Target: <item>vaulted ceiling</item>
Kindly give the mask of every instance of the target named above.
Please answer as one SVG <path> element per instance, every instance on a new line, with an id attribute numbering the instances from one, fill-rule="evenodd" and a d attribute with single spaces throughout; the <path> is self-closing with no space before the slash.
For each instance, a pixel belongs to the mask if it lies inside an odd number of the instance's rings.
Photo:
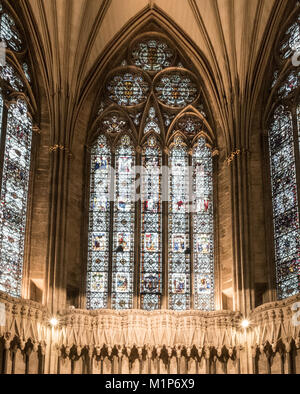
<path id="1" fill-rule="evenodd" d="M 241 116 L 239 105 L 243 103 L 251 107 L 253 101 L 260 88 L 256 85 L 263 70 L 262 54 L 268 57 L 268 52 L 263 52 L 279 25 L 288 0 L 19 0 L 28 20 L 28 24 L 34 34 L 33 42 L 43 67 L 45 83 L 49 87 L 49 91 L 67 91 L 69 97 L 78 102 L 83 90 L 100 60 L 105 56 L 110 43 L 119 36 L 121 40 L 127 38 L 121 36 L 120 32 L 130 31 L 131 26 L 152 15 L 170 25 L 176 32 L 176 27 L 201 51 L 210 77 L 203 75 L 211 101 L 216 103 L 215 115 L 224 130 L 229 128 L 234 135 L 234 120 Z M 238 145 L 238 139 L 232 136 L 230 145 Z M 239 121 L 241 128 L 245 119 Z"/>

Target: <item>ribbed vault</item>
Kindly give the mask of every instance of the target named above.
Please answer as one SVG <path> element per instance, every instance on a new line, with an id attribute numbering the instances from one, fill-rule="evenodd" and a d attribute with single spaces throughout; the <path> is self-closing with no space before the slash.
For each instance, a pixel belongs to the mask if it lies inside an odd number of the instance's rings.
<path id="1" fill-rule="evenodd" d="M 226 135 L 228 152 L 240 145 L 247 145 L 247 132 L 250 114 L 257 95 L 266 62 L 260 56 L 270 37 L 266 33 L 271 24 L 276 24 L 286 7 L 286 2 L 282 0 L 251 0 L 129 0 L 125 1 L 115 0 L 20 0 L 26 16 L 29 18 L 28 25 L 35 29 L 33 36 L 46 84 L 49 88 L 50 95 L 59 91 L 66 99 L 66 123 L 71 126 L 69 132 L 73 132 L 77 106 L 91 87 L 91 82 L 96 83 L 95 79 L 116 44 L 120 45 L 134 31 L 149 18 L 154 17 L 176 34 L 176 28 L 192 51 L 201 53 L 202 63 L 200 71 L 206 84 L 205 88 L 209 93 L 209 98 L 214 107 L 214 115 Z M 242 128 L 246 134 L 239 134 Z M 244 111 L 239 110 L 242 103 Z M 73 139 L 70 134 L 66 139 Z"/>

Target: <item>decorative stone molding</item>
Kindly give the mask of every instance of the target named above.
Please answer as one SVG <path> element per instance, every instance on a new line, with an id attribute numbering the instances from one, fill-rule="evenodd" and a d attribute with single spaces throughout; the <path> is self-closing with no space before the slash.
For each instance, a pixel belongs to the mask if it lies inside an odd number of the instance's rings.
<path id="1" fill-rule="evenodd" d="M 300 300 L 300 295 L 293 297 L 288 300 L 262 305 L 249 315 L 250 327 L 246 330 L 241 327 L 242 316 L 239 312 L 223 311 L 210 312 L 192 311 L 181 312 L 165 310 L 148 312 L 141 310 L 120 311 L 112 310 L 93 311 L 81 310 L 68 310 L 60 312 L 57 318 L 60 324 L 56 327 L 51 327 L 49 323 L 50 315 L 45 307 L 32 301 L 15 299 L 0 292 L 0 303 L 4 303 L 6 311 L 6 325 L 0 329 L 4 352 L 9 352 L 16 348 L 26 354 L 29 361 L 34 353 L 38 353 L 42 359 L 47 357 L 53 360 L 48 366 L 50 373 L 58 373 L 56 367 L 60 360 L 82 360 L 82 365 L 95 359 L 98 364 L 112 363 L 112 371 L 116 366 L 117 358 L 119 371 L 139 359 L 141 369 L 147 368 L 149 373 L 157 373 L 157 368 L 175 374 L 173 357 L 179 362 L 183 356 L 189 365 L 193 365 L 188 361 L 193 360 L 198 365 L 204 358 L 213 371 L 218 362 L 222 364 L 225 372 L 230 359 L 235 364 L 230 364 L 230 369 L 235 368 L 238 374 L 241 362 L 243 373 L 248 373 L 246 365 L 247 353 L 254 361 L 254 369 L 263 363 L 272 368 L 274 358 L 278 352 L 283 360 L 292 356 L 300 344 L 300 329 L 292 324 L 292 305 Z M 234 360 L 241 360 L 237 364 Z"/>

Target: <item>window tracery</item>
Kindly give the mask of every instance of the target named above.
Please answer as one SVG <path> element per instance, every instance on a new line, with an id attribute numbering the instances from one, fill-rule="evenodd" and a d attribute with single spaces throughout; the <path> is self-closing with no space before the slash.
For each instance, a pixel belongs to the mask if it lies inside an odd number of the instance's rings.
<path id="1" fill-rule="evenodd" d="M 111 265 L 104 287 L 110 293 L 104 297 L 111 300 L 108 306 L 114 309 L 126 309 L 137 307 L 147 310 L 156 310 L 166 306 L 175 310 L 197 309 L 214 310 L 214 266 L 212 160 L 210 149 L 199 142 L 201 148 L 193 159 L 189 153 L 195 146 L 193 141 L 206 127 L 196 108 L 200 107 L 204 111 L 197 79 L 191 71 L 185 69 L 178 53 L 163 37 L 146 35 L 134 42 L 121 66 L 110 72 L 105 83 L 98 110 L 97 130 L 102 139 L 105 134 L 116 150 L 112 157 L 112 165 L 114 169 L 114 196 L 111 207 L 112 213 L 110 227 L 113 231 L 111 238 L 112 251 L 106 255 L 108 260 L 105 270 Z M 105 308 L 106 304 L 92 300 L 91 281 L 87 279 L 87 306 L 92 309 Z M 194 202 L 193 190 L 196 194 L 195 201 L 198 205 L 205 200 L 201 214 L 193 214 L 190 209 Z M 200 160 L 206 171 L 193 174 L 188 166 L 196 166 Z M 94 194 L 93 177 L 95 173 L 92 153 L 90 197 Z M 101 272 L 89 257 L 88 272 Z M 181 111 L 188 106 L 191 112 L 195 104 L 194 114 L 179 116 Z M 99 228 L 90 222 L 89 235 L 101 232 Z M 177 131 L 181 131 L 189 141 L 189 147 L 180 136 L 171 137 Z M 135 179 L 140 179 L 140 197 L 136 199 Z M 163 161 L 168 167 L 170 172 L 163 177 Z M 193 238 L 191 229 L 194 225 L 197 230 L 197 240 Z M 105 111 L 112 103 L 116 109 L 112 112 Z M 170 199 L 164 199 L 169 187 L 171 191 Z M 141 165 L 139 172 L 135 172 L 135 164 Z M 89 256 L 94 253 L 89 242 Z M 198 252 L 193 253 L 192 248 L 198 246 Z M 174 67 L 175 61 L 180 63 L 180 67 Z M 103 294 L 95 295 L 101 300 Z"/>
<path id="2" fill-rule="evenodd" d="M 5 2 L 0 2 L 0 39 L 5 42 L 7 47 L 11 52 L 7 52 L 6 63 L 0 67 L 1 88 L 0 93 L 0 128 L 2 140 L 3 158 L 0 163 L 0 192 L 1 196 L 0 215 L 0 290 L 6 292 L 12 296 L 21 297 L 24 259 L 25 238 L 27 215 L 28 196 L 31 162 L 32 131 L 33 127 L 32 114 L 29 113 L 30 102 L 28 98 L 32 93 L 26 85 L 26 72 L 29 76 L 29 67 L 27 62 L 25 69 L 21 67 L 25 63 L 26 55 L 25 51 L 26 47 L 25 42 L 9 7 Z M 14 93 L 14 101 L 10 99 L 10 93 Z M 14 55 L 13 62 L 11 53 Z"/>
<path id="3" fill-rule="evenodd" d="M 299 50 L 300 32 L 300 15 L 296 20 L 286 31 L 283 38 L 279 44 L 279 51 L 280 59 L 275 59 L 275 78 L 272 82 L 274 110 L 270 115 L 270 119 L 268 136 L 269 142 L 270 164 L 274 234 L 274 257 L 276 269 L 277 295 L 280 300 L 299 293 L 300 289 L 300 238 L 299 215 L 299 201 L 297 181 L 299 169 L 299 131 L 295 125 L 299 124 L 299 72 L 298 68 L 293 66 L 291 59 L 295 51 Z"/>

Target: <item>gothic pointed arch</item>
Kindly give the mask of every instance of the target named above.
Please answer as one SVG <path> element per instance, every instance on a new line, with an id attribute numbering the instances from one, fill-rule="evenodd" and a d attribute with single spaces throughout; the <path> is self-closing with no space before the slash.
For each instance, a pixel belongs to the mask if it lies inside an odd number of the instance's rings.
<path id="1" fill-rule="evenodd" d="M 1 197 L 0 218 L 0 290 L 16 297 L 22 296 L 25 259 L 26 229 L 28 225 L 29 192 L 31 187 L 33 131 L 37 116 L 37 106 L 33 90 L 33 76 L 28 45 L 21 22 L 13 8 L 7 1 L 0 1 L 0 37 L 2 46 L 0 68 L 0 188 Z"/>
<path id="2" fill-rule="evenodd" d="M 214 310 L 214 265 L 212 163 L 211 147 L 216 147 L 216 141 L 207 117 L 208 110 L 203 100 L 204 94 L 200 79 L 195 68 L 188 63 L 182 53 L 163 32 L 159 30 L 152 35 L 152 31 L 142 31 L 129 46 L 118 53 L 115 67 L 111 67 L 101 86 L 96 114 L 91 131 L 93 137 L 101 130 L 100 136 L 110 140 L 114 137 L 112 157 L 113 179 L 111 187 L 113 199 L 109 204 L 110 218 L 110 233 L 105 258 L 106 272 L 98 271 L 97 263 L 93 265 L 93 255 L 98 255 L 100 250 L 93 250 L 93 245 L 89 244 L 89 272 L 93 272 L 94 283 L 88 279 L 87 288 L 88 307 L 94 309 L 101 304 L 114 309 L 129 309 L 137 307 L 147 310 L 156 310 L 165 307 L 175 310 L 187 310 L 192 308 L 206 310 Z M 89 233 L 107 236 L 102 230 L 103 224 L 93 226 L 90 218 Z M 106 300 L 97 303 L 91 289 L 103 288 L 100 298 Z M 91 165 L 91 178 L 97 174 Z M 192 206 L 197 206 L 198 214 L 191 210 Z M 170 170 L 164 174 L 164 166 Z M 141 166 L 136 172 L 135 165 Z M 197 240 L 193 235 L 193 226 Z M 94 199 L 94 191 L 90 189 Z"/>
<path id="3" fill-rule="evenodd" d="M 265 121 L 267 132 L 269 159 L 271 195 L 272 199 L 273 237 L 273 251 L 274 272 L 276 279 L 277 298 L 281 300 L 299 293 L 300 289 L 299 272 L 300 235 L 299 214 L 300 156 L 299 158 L 300 140 L 299 124 L 300 120 L 299 105 L 300 84 L 298 63 L 300 44 L 300 20 L 299 7 L 296 5 L 278 37 L 275 54 L 273 60 L 273 73 L 269 88 L 270 94 L 265 114 Z"/>

